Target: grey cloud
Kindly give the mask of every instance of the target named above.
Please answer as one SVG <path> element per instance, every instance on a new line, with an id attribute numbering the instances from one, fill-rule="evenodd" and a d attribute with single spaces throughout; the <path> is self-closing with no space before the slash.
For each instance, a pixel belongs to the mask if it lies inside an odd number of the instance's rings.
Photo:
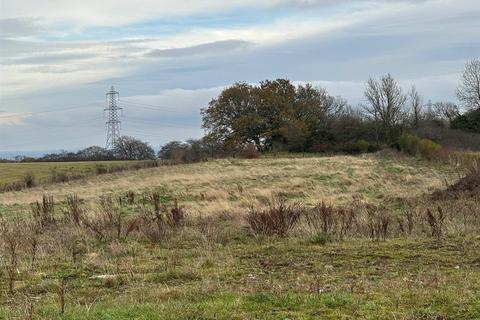
<path id="1" fill-rule="evenodd" d="M 308 8 L 321 6 L 338 4 L 340 3 L 359 2 L 359 0 L 283 0 L 278 2 L 276 6 L 281 7 L 287 7 Z"/>
<path id="2" fill-rule="evenodd" d="M 344 4 L 358 3 L 362 4 L 369 3 L 373 4 L 378 3 L 388 3 L 394 1 L 388 0 L 281 0 L 276 3 L 276 6 L 304 8 L 311 8 L 315 7 L 335 5 Z M 401 3 L 419 3 L 428 1 L 430 0 L 396 0 L 396 2 Z"/>
<path id="3" fill-rule="evenodd" d="M 83 60 L 93 58 L 99 55 L 92 53 L 78 53 L 72 52 L 74 53 L 54 53 L 35 55 L 30 57 L 14 59 L 11 59 L 5 63 L 8 64 L 45 64 L 62 62 L 74 60 Z"/>
<path id="4" fill-rule="evenodd" d="M 37 73 L 62 74 L 69 73 L 81 70 L 83 68 L 79 67 L 65 66 L 45 65 L 41 65 L 43 66 L 38 66 L 30 68 L 29 68 L 25 71 Z"/>
<path id="5" fill-rule="evenodd" d="M 39 24 L 40 19 L 28 18 L 11 18 L 9 19 L 0 19 L 0 37 L 8 38 L 12 38 L 26 36 L 31 36 L 39 34 L 47 29 Z"/>
<path id="6" fill-rule="evenodd" d="M 226 40 L 224 41 L 220 41 L 198 45 L 189 47 L 169 49 L 153 50 L 146 54 L 147 57 L 162 58 L 188 57 L 202 55 L 211 55 L 228 52 L 234 51 L 240 49 L 244 49 L 249 48 L 253 46 L 253 44 L 249 42 L 240 40 Z"/>
<path id="7" fill-rule="evenodd" d="M 408 25 L 404 25 L 401 32 L 389 27 L 392 23 L 401 26 L 401 20 L 406 19 L 405 15 L 395 16 L 358 24 L 345 30 L 323 35 L 316 35 L 271 46 L 256 46 L 247 51 L 240 50 L 228 55 L 210 56 L 198 56 L 186 61 L 178 61 L 174 59 L 160 63 L 148 63 L 133 75 L 118 80 L 128 86 L 133 84 L 152 91 L 155 87 L 168 88 L 189 88 L 214 87 L 238 81 L 257 82 L 268 78 L 287 77 L 293 80 L 304 80 L 308 81 L 321 80 L 332 82 L 355 82 L 362 83 L 371 76 L 376 76 L 389 72 L 401 80 L 415 81 L 426 76 L 437 76 L 453 74 L 462 70 L 464 61 L 474 56 L 480 42 L 480 35 L 471 32 L 471 26 L 477 24 L 468 12 L 455 17 L 448 12 L 444 12 L 445 20 L 437 11 L 435 17 L 429 17 L 426 24 L 422 22 L 423 11 L 415 14 L 408 12 Z M 451 80 L 442 78 L 437 87 L 429 87 L 421 82 L 419 87 L 425 89 L 425 95 L 434 99 L 454 99 L 455 85 L 451 86 Z M 361 102 L 363 92 L 357 90 L 357 86 L 351 86 L 349 93 L 335 92 L 346 96 L 354 104 Z M 387 31 L 375 32 L 382 29 Z"/>
<path id="8" fill-rule="evenodd" d="M 4 59 L 9 59 L 24 55 L 32 55 L 32 53 L 39 55 L 45 55 L 50 54 L 55 55 L 57 51 L 66 50 L 83 50 L 100 46 L 109 46 L 113 52 L 118 51 L 119 53 L 132 52 L 137 52 L 143 50 L 138 45 L 155 40 L 149 39 L 137 39 L 113 41 L 89 41 L 67 42 L 60 42 L 52 41 L 46 42 L 5 39 L 0 38 L 0 56 Z"/>

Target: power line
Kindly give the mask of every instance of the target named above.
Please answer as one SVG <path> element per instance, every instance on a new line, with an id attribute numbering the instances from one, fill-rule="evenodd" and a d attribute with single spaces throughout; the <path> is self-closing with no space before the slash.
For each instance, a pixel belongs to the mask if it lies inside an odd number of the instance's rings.
<path id="1" fill-rule="evenodd" d="M 184 114 L 190 111 L 184 111 L 186 112 L 176 110 L 172 110 L 176 108 L 172 107 L 161 106 L 155 105 L 142 103 L 125 100 L 122 100 L 122 103 L 130 104 L 135 105 L 138 107 L 145 108 L 143 109 L 158 111 L 169 112 L 173 113 Z"/>
<path id="2" fill-rule="evenodd" d="M 128 117 L 128 121 L 125 121 L 126 123 L 131 122 L 149 123 L 154 124 L 159 124 L 162 126 L 172 127 L 181 128 L 201 128 L 197 125 L 192 125 L 175 123 L 162 121 L 158 121 L 153 119 L 141 119 Z"/>
<path id="3" fill-rule="evenodd" d="M 139 135 L 157 139 L 167 138 L 170 139 L 178 139 L 178 136 L 176 136 L 165 134 L 155 134 L 144 132 L 139 131 L 135 130 L 124 130 L 124 132 L 135 135 Z"/>

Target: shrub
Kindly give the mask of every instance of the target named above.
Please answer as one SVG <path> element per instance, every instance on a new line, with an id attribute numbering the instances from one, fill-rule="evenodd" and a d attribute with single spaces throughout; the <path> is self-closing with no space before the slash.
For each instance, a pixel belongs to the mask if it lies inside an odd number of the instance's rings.
<path id="1" fill-rule="evenodd" d="M 72 195 L 68 195 L 66 199 L 67 207 L 64 211 L 64 215 L 66 220 L 72 222 L 73 222 L 78 225 L 79 225 L 82 219 L 83 215 L 83 211 L 80 206 L 81 202 L 81 200 L 76 193 Z"/>
<path id="2" fill-rule="evenodd" d="M 352 229 L 356 220 L 356 215 L 354 210 L 350 208 L 334 207 L 321 202 L 311 209 L 305 212 L 305 219 L 308 226 L 317 232 L 317 234 L 322 234 L 331 239 L 331 236 L 335 235 L 342 240 Z"/>
<path id="3" fill-rule="evenodd" d="M 421 139 L 418 143 L 418 149 L 421 155 L 426 158 L 431 160 L 436 158 L 442 147 L 438 144 L 428 139 Z"/>
<path id="4" fill-rule="evenodd" d="M 369 150 L 370 145 L 368 141 L 361 139 L 356 142 L 356 146 L 360 152 L 361 153 L 367 153 Z"/>
<path id="5" fill-rule="evenodd" d="M 54 169 L 51 172 L 51 179 L 52 183 L 53 183 L 62 182 L 60 183 L 68 182 L 69 180 L 67 173 L 60 171 L 60 172 Z"/>
<path id="6" fill-rule="evenodd" d="M 399 230 L 402 234 L 411 234 L 413 230 L 415 223 L 415 218 L 412 212 L 413 211 L 407 210 L 404 215 L 400 216 L 397 217 L 397 221 Z"/>
<path id="7" fill-rule="evenodd" d="M 24 175 L 23 180 L 26 188 L 31 188 L 35 186 L 35 178 L 33 173 L 29 172 Z"/>
<path id="8" fill-rule="evenodd" d="M 461 167 L 466 169 L 467 173 L 477 174 L 480 175 L 480 153 L 468 152 L 451 152 L 449 155 L 450 159 L 450 163 L 451 163 L 457 167 Z"/>
<path id="9" fill-rule="evenodd" d="M 269 207 L 265 209 L 256 209 L 252 207 L 246 218 L 251 230 L 254 234 L 271 235 L 277 235 L 281 237 L 287 236 L 295 226 L 299 220 L 301 214 L 304 210 L 303 206 L 297 203 L 291 204 L 287 204 L 285 200 L 282 199 L 272 202 Z"/>
<path id="10" fill-rule="evenodd" d="M 131 191 L 127 191 L 125 195 L 125 198 L 128 204 L 132 205 L 135 204 L 136 197 L 136 193 L 135 192 L 130 190 Z"/>
<path id="11" fill-rule="evenodd" d="M 19 251 L 22 240 L 22 222 L 15 218 L 9 221 L 1 220 L 0 223 L 0 238 L 2 241 L 6 255 L 2 256 L 2 260 L 5 260 L 6 264 L 6 272 L 8 277 L 8 281 L 9 293 L 12 294 L 14 293 L 14 287 L 16 276 L 18 270 L 17 268 L 19 257 Z"/>
<path id="12" fill-rule="evenodd" d="M 402 134 L 399 139 L 399 143 L 400 149 L 403 152 L 412 155 L 416 155 L 418 151 L 418 144 L 420 140 L 419 138 L 413 135 L 409 134 Z"/>
<path id="13" fill-rule="evenodd" d="M 337 209 L 338 225 L 338 231 L 337 231 L 340 238 L 342 239 L 351 231 L 353 227 L 356 222 L 356 212 L 353 208 L 348 209 L 340 208 L 341 209 Z"/>
<path id="14" fill-rule="evenodd" d="M 413 155 L 421 155 L 421 156 L 431 160 L 437 158 L 442 148 L 442 146 L 428 139 L 421 139 L 416 136 L 409 134 L 403 134 L 399 139 L 398 143 L 401 151 L 408 154 Z"/>
<path id="15" fill-rule="evenodd" d="M 321 202 L 312 209 L 306 212 L 305 217 L 307 224 L 315 230 L 321 230 L 322 234 L 327 235 L 331 234 L 334 230 L 335 226 L 335 210 L 332 206 L 328 205 L 323 202 Z"/>
<path id="16" fill-rule="evenodd" d="M 367 221 L 366 225 L 371 239 L 373 240 L 386 239 L 388 233 L 388 229 L 390 222 L 390 218 L 385 210 L 386 209 L 375 207 L 377 206 L 367 204 L 365 207 L 367 215 Z"/>
<path id="17" fill-rule="evenodd" d="M 430 209 L 427 209 L 427 221 L 431 228 L 431 235 L 435 237 L 439 240 L 441 239 L 445 232 L 445 225 L 446 215 L 443 209 L 439 206 L 437 208 L 437 214 L 433 213 Z"/>
<path id="18" fill-rule="evenodd" d="M 154 192 L 149 196 L 154 209 L 150 212 L 147 211 L 145 215 L 141 219 L 141 224 L 140 229 L 147 238 L 152 242 L 157 242 L 165 238 L 169 235 L 184 227 L 186 221 L 187 215 L 183 207 L 179 206 L 176 200 L 172 206 L 168 206 L 162 203 L 162 197 L 159 192 Z"/>
<path id="19" fill-rule="evenodd" d="M 416 129 L 413 132 L 416 136 L 429 139 L 438 143 L 445 147 L 450 149 L 465 150 L 480 151 L 480 133 L 468 132 L 456 129 L 445 128 L 445 127 L 427 123 Z"/>
<path id="20" fill-rule="evenodd" d="M 100 198 L 100 211 L 90 215 L 84 214 L 80 215 L 80 224 L 95 235 L 99 239 L 103 239 L 114 238 L 119 239 L 127 237 L 130 233 L 138 228 L 138 219 L 135 219 L 126 217 L 120 205 L 114 201 L 110 195 L 102 195 Z"/>
<path id="21" fill-rule="evenodd" d="M 35 221 L 42 229 L 50 225 L 55 224 L 54 211 L 54 201 L 52 196 L 43 195 L 42 204 L 37 201 L 33 204 L 31 208 L 33 217 Z"/>

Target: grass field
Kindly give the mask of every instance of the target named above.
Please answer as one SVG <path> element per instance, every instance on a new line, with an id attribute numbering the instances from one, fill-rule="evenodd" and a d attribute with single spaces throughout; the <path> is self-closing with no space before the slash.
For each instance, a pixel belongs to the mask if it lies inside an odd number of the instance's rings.
<path id="1" fill-rule="evenodd" d="M 400 161 L 391 158 L 367 155 L 357 157 L 349 156 L 294 158 L 265 158 L 252 160 L 230 159 L 183 165 L 169 166 L 147 169 L 136 172 L 125 172 L 91 177 L 86 180 L 43 186 L 22 191 L 0 194 L 0 204 L 26 204 L 38 200 L 46 193 L 53 195 L 56 200 L 64 200 L 68 194 L 76 193 L 84 199 L 96 201 L 101 194 L 115 193 L 120 194 L 128 191 L 145 192 L 152 190 L 159 190 L 170 198 L 176 198 L 191 211 L 203 214 L 243 210 L 251 204 L 264 203 L 273 196 L 281 196 L 294 200 L 301 200 L 311 205 L 321 200 L 336 203 L 346 203 L 356 197 L 373 202 L 379 202 L 390 197 L 408 198 L 431 192 L 457 180 L 460 173 L 452 167 L 441 164 L 434 164 L 420 159 L 404 158 Z M 75 164 L 65 164 L 71 167 Z"/>
<path id="2" fill-rule="evenodd" d="M 141 161 L 90 161 L 88 162 L 45 162 L 23 163 L 0 163 L 0 186 L 20 182 L 22 182 L 27 175 L 31 175 L 37 184 L 48 183 L 52 176 L 62 174 L 67 177 L 84 177 L 96 174 L 96 170 L 100 167 L 107 169 L 117 167 L 124 167 L 131 166 L 137 163 L 141 163 Z"/>
<path id="3" fill-rule="evenodd" d="M 252 160 L 227 159 L 188 165 L 169 166 L 91 177 L 87 179 L 0 194 L 0 212 L 7 221 L 15 221 L 21 227 L 4 232 L 1 263 L 5 267 L 0 276 L 0 319 L 432 319 L 480 319 L 480 209 L 478 198 L 431 200 L 429 194 L 459 180 L 460 172 L 448 166 L 412 158 L 366 155 L 355 157 L 264 158 Z M 359 212 L 351 232 L 340 237 L 334 232 L 322 233 L 301 219 L 286 237 L 252 233 L 245 218 L 250 207 L 263 208 L 274 197 L 302 203 L 309 209 L 321 200 Z M 151 194 L 159 194 L 161 203 L 173 205 L 175 198 L 187 214 L 186 222 L 179 227 L 169 229 L 153 240 L 151 230 L 135 229 L 137 219 L 156 210 L 150 199 Z M 76 207 L 63 202 L 73 192 L 80 196 L 81 213 L 89 217 L 104 217 L 106 207 L 99 206 L 99 197 L 114 194 L 113 199 L 122 198 L 106 212 L 122 218 L 123 224 L 105 225 L 103 219 L 86 221 L 101 223 L 104 234 L 100 237 L 84 224 L 76 224 L 67 218 Z M 25 217 L 30 210 L 30 203 L 40 199 L 44 193 L 52 194 L 56 204 L 52 212 L 56 221 L 33 235 L 25 225 L 25 220 L 17 221 L 13 216 Z M 371 222 L 362 210 L 372 203 L 390 219 L 385 239 L 371 238 L 369 228 Z M 439 205 L 448 214 L 439 235 L 433 237 L 425 209 L 435 210 Z M 9 292 L 9 256 L 8 243 L 18 243 L 13 292 Z M 412 228 L 406 232 L 402 223 L 411 212 Z M 32 239 L 36 240 L 36 254 L 33 262 Z M 64 313 L 60 312 L 63 300 L 65 308 Z"/>

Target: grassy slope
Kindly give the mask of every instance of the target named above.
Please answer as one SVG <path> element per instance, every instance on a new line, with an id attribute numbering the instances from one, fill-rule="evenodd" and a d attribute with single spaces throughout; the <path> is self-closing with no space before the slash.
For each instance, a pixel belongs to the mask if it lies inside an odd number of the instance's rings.
<path id="1" fill-rule="evenodd" d="M 112 192 L 141 191 L 159 189 L 172 198 L 176 198 L 191 211 L 206 214 L 223 211 L 242 211 L 251 204 L 263 203 L 273 196 L 278 195 L 312 204 L 324 200 L 334 203 L 346 203 L 357 197 L 372 202 L 378 202 L 386 198 L 417 196 L 444 187 L 445 181 L 452 182 L 458 178 L 458 173 L 450 167 L 407 157 L 401 161 L 370 155 L 356 157 L 348 156 L 300 158 L 267 158 L 252 160 L 221 160 L 189 165 L 170 166 L 91 177 L 85 181 L 73 181 L 68 183 L 37 187 L 29 190 L 0 194 L 0 205 L 25 204 L 41 199 L 44 193 L 53 194 L 56 200 L 61 200 L 71 193 L 76 193 L 84 199 L 98 200 L 99 195 Z"/>
<path id="2" fill-rule="evenodd" d="M 93 161 L 89 162 L 61 162 L 15 163 L 0 163 L 0 184 L 6 184 L 21 181 L 28 172 L 34 174 L 35 178 L 41 181 L 50 177 L 53 170 L 66 173 L 69 175 L 89 175 L 93 173 L 96 165 L 103 165 L 107 167 L 114 166 L 124 165 L 128 163 L 132 163 L 132 161 Z"/>
<path id="3" fill-rule="evenodd" d="M 80 263 L 73 264 L 67 254 L 60 249 L 48 248 L 49 255 L 39 259 L 39 266 L 32 272 L 26 266 L 20 271 L 16 294 L 12 298 L 5 293 L 5 281 L 0 287 L 0 319 L 26 318 L 29 301 L 35 301 L 35 314 L 40 319 L 316 319 L 480 319 L 480 238 L 455 236 L 447 239 L 441 245 L 429 238 L 394 238 L 383 242 L 355 239 L 320 245 L 311 242 L 308 237 L 294 237 L 286 239 L 250 237 L 241 229 L 242 219 L 236 214 L 237 219 L 226 220 L 223 227 L 200 234 L 188 229 L 180 242 L 168 242 L 155 246 L 132 240 L 123 243 L 122 253 L 118 259 L 109 243 L 98 243 L 85 253 Z M 278 194 L 311 204 L 323 199 L 338 203 L 348 202 L 354 196 L 372 202 L 378 202 L 385 198 L 414 197 L 444 186 L 444 178 L 452 182 L 457 174 L 449 168 L 413 159 L 394 160 L 367 156 L 351 157 L 239 160 L 224 160 L 199 164 L 157 168 L 89 178 L 86 182 L 76 182 L 0 195 L 0 202 L 7 213 L 25 205 L 47 191 L 59 199 L 72 191 L 93 202 L 101 193 L 114 191 L 162 189 L 168 196 L 177 198 L 193 213 L 244 212 L 249 204 L 263 202 L 273 195 Z M 71 274 L 67 291 L 67 310 L 65 315 L 58 316 L 57 279 L 64 274 Z M 112 278 L 100 279 L 97 275 L 116 275 Z"/>

